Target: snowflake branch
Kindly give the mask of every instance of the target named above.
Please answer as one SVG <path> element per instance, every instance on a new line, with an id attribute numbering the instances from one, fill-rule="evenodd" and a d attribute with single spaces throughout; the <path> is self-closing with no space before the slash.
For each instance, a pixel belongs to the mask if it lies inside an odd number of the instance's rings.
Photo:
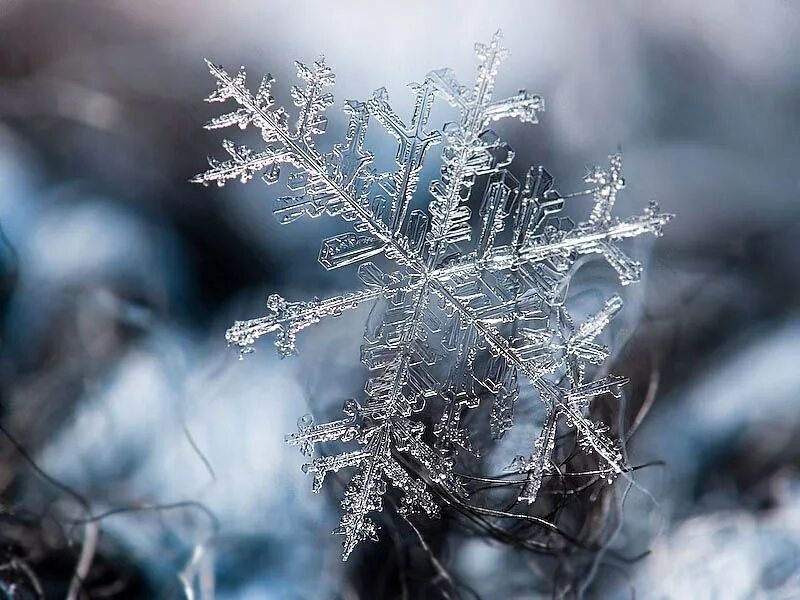
<path id="1" fill-rule="evenodd" d="M 265 140 L 280 142 L 286 150 L 288 162 L 308 173 L 314 180 L 320 182 L 325 190 L 333 194 L 340 200 L 345 203 L 369 232 L 389 247 L 392 256 L 413 270 L 419 270 L 419 266 L 407 261 L 411 251 L 402 239 L 397 239 L 382 221 L 375 218 L 373 214 L 355 198 L 335 179 L 319 166 L 323 162 L 319 153 L 304 140 L 293 137 L 287 130 L 282 120 L 283 112 L 276 114 L 268 110 L 258 103 L 251 93 L 244 85 L 243 77 L 231 78 L 223 68 L 208 62 L 210 72 L 219 82 L 220 89 L 214 97 L 226 97 L 232 98 L 245 109 L 249 120 L 259 127 Z"/>

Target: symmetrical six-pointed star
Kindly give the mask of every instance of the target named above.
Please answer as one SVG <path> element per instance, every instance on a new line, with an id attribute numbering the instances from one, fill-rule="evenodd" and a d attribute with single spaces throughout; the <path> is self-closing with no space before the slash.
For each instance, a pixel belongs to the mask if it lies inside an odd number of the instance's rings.
<path id="1" fill-rule="evenodd" d="M 594 341 L 623 303 L 616 295 L 579 326 L 574 325 L 565 308 L 565 292 L 580 255 L 601 254 L 616 271 L 623 286 L 638 280 L 642 267 L 619 249 L 620 240 L 650 232 L 658 235 L 671 216 L 660 212 L 653 202 L 642 215 L 619 220 L 611 215 L 617 193 L 623 186 L 621 157 L 611 156 L 609 169 L 594 168 L 585 179 L 591 189 L 564 197 L 552 188 L 552 177 L 541 167 L 531 167 L 520 183 L 508 168 L 515 153 L 489 127 L 493 121 L 513 117 L 524 123 L 536 123 L 544 101 L 523 91 L 499 102 L 491 99 L 498 66 L 506 55 L 499 31 L 488 44 L 477 44 L 478 72 L 474 86 L 462 86 L 449 68 L 430 72 L 421 84 L 413 84 L 414 110 L 408 124 L 393 110 L 382 87 L 367 102 L 345 101 L 349 124 L 344 141 L 325 154 L 317 150 L 313 139 L 325 131 L 334 75 L 322 58 L 309 67 L 296 62 L 300 85 L 290 91 L 298 113 L 293 125 L 271 95 L 272 77 L 265 76 L 255 94 L 246 87 L 244 70 L 232 76 L 221 67 L 207 63 L 217 85 L 208 102 L 236 102 L 236 110 L 210 120 L 206 128 L 255 127 L 264 141 L 259 152 L 224 140 L 227 160 L 209 159 L 210 168 L 192 180 L 204 184 L 238 179 L 245 182 L 261 171 L 265 183 L 275 183 L 286 166 L 292 195 L 278 199 L 274 212 L 282 224 L 302 217 L 339 216 L 351 225 L 348 232 L 323 240 L 318 261 L 328 270 L 357 263 L 362 289 L 330 298 L 291 302 L 272 294 L 267 301 L 268 316 L 235 323 L 226 336 L 246 354 L 259 337 L 274 332 L 279 353 L 293 354 L 298 332 L 326 317 L 335 317 L 366 302 L 375 304 L 367 321 L 361 356 L 370 373 L 362 401 L 347 400 L 342 419 L 317 425 L 307 416 L 286 440 L 310 456 L 317 444 L 336 440 L 355 444 L 358 449 L 314 457 L 303 469 L 314 475 L 313 490 L 319 491 L 328 472 L 354 469 L 342 501 L 344 512 L 336 532 L 345 536 L 343 560 L 362 539 L 376 539 L 377 527 L 369 513 L 380 512 L 388 483 L 402 492 L 401 511 L 437 514 L 436 490 L 460 497 L 466 493 L 453 464 L 458 451 L 471 450 L 470 434 L 462 424 L 463 413 L 491 401 L 491 431 L 498 439 L 512 425 L 514 405 L 521 385 L 532 385 L 546 410 L 542 433 L 532 442 L 530 458 L 517 457 L 512 466 L 525 476 L 518 500 L 533 503 L 549 465 L 559 421 L 575 429 L 582 449 L 598 456 L 602 471 L 611 476 L 626 469 L 618 444 L 607 436 L 607 427 L 588 418 L 588 408 L 595 395 L 618 392 L 625 379 L 614 375 L 587 381 L 587 363 L 601 364 L 609 350 Z M 371 118 L 397 139 L 396 171 L 381 173 L 372 168 L 373 155 L 362 147 Z M 420 170 L 436 144 L 441 145 L 441 176 L 429 184 L 428 212 L 408 208 L 418 188 Z M 594 203 L 587 219 L 577 224 L 556 215 L 570 198 L 591 195 Z M 427 128 L 434 99 L 440 98 L 458 111 L 459 119 L 434 132 Z M 439 420 L 427 430 L 420 412 L 427 406 Z M 478 218 L 474 218 L 467 203 L 483 190 Z M 386 270 L 367 260 L 380 255 Z"/>

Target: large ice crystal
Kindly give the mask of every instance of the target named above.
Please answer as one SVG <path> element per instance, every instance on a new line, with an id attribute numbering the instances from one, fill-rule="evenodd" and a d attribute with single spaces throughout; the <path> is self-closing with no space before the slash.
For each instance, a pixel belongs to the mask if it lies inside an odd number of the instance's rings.
<path id="1" fill-rule="evenodd" d="M 588 190 L 562 197 L 553 187 L 553 177 L 541 166 L 530 167 L 520 182 L 510 169 L 515 152 L 490 128 L 493 121 L 509 118 L 535 124 L 544 106 L 541 97 L 523 92 L 501 100 L 492 99 L 497 69 L 507 53 L 498 32 L 488 44 L 477 44 L 478 72 L 473 85 L 463 85 L 449 68 L 430 72 L 420 84 L 413 84 L 414 112 L 406 121 L 394 111 L 383 87 L 365 102 L 349 100 L 343 105 L 349 120 L 345 139 L 326 154 L 318 151 L 314 140 L 325 131 L 334 75 L 322 58 L 310 65 L 295 63 L 300 84 L 291 90 L 296 120 L 274 102 L 271 76 L 264 77 L 254 94 L 246 85 L 244 69 L 233 75 L 208 62 L 216 87 L 208 102 L 234 102 L 235 109 L 211 120 L 206 128 L 255 127 L 264 142 L 257 151 L 224 140 L 225 160 L 210 159 L 210 168 L 192 181 L 222 185 L 233 178 L 245 182 L 260 172 L 268 185 L 277 182 L 284 169 L 290 194 L 277 200 L 274 213 L 282 224 L 304 217 L 338 216 L 350 224 L 349 231 L 323 240 L 318 261 L 328 270 L 355 264 L 362 286 L 356 291 L 325 299 L 292 302 L 271 294 L 266 316 L 233 324 L 226 339 L 247 354 L 259 337 L 275 333 L 275 345 L 282 355 L 294 354 L 298 332 L 326 317 L 335 317 L 364 303 L 372 303 L 360 357 L 370 372 L 362 398 L 345 402 L 343 418 L 318 425 L 307 416 L 286 440 L 311 456 L 322 442 L 347 442 L 352 450 L 315 457 L 304 467 L 318 492 L 328 473 L 346 469 L 354 472 L 342 498 L 343 516 L 335 532 L 344 536 L 344 560 L 363 539 L 377 539 L 373 513 L 381 512 L 388 485 L 402 492 L 401 512 L 437 515 L 439 496 L 465 498 L 465 485 L 453 467 L 459 452 L 473 450 L 463 414 L 491 401 L 490 430 L 497 439 L 513 425 L 514 404 L 523 384 L 535 390 L 546 412 L 542 431 L 531 443 L 529 456 L 516 458 L 512 467 L 524 475 L 518 500 L 533 503 L 550 465 L 559 422 L 575 430 L 581 449 L 598 457 L 599 470 L 610 478 L 626 469 L 618 443 L 609 437 L 607 427 L 590 419 L 588 407 L 595 396 L 616 393 L 626 379 L 610 375 L 592 381 L 588 366 L 602 364 L 609 351 L 595 340 L 623 303 L 615 295 L 582 323 L 574 324 L 565 307 L 565 291 L 582 255 L 599 254 L 615 269 L 623 286 L 638 280 L 642 266 L 621 250 L 622 239 L 649 233 L 658 234 L 671 215 L 661 213 L 654 202 L 640 215 L 621 219 L 611 215 L 617 194 L 624 186 L 621 157 L 612 155 L 608 168 L 594 168 L 585 179 Z M 368 126 L 377 124 L 397 140 L 396 169 L 385 174 L 373 168 L 373 155 L 363 147 Z M 409 209 L 413 196 L 428 195 L 419 189 L 420 169 L 438 144 L 442 166 L 439 178 L 429 184 L 427 211 Z M 576 224 L 557 214 L 578 196 L 591 196 L 592 207 L 586 220 Z M 459 116 L 437 131 L 427 123 L 436 99 L 449 104 Z M 469 210 L 482 192 L 478 216 Z"/>

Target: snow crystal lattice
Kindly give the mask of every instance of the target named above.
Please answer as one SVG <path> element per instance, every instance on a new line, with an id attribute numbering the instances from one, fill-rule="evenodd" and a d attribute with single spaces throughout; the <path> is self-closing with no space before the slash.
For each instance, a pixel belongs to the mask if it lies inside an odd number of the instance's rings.
<path id="1" fill-rule="evenodd" d="M 594 341 L 623 303 L 615 295 L 594 315 L 575 327 L 564 305 L 566 287 L 579 255 L 600 254 L 616 271 L 623 286 L 638 280 L 642 266 L 619 249 L 621 240 L 647 233 L 658 235 L 669 218 L 652 202 L 642 215 L 621 219 L 611 216 L 617 193 L 624 187 L 621 158 L 614 154 L 607 169 L 595 168 L 585 179 L 591 189 L 567 196 L 559 195 L 547 170 L 532 166 L 521 183 L 508 169 L 515 153 L 489 126 L 506 117 L 533 124 L 544 107 L 541 97 L 524 92 L 496 102 L 492 97 L 497 68 L 507 54 L 498 32 L 488 44 L 475 44 L 479 70 L 473 86 L 461 85 L 450 68 L 430 72 L 421 84 L 413 84 L 414 110 L 407 123 L 393 110 L 383 87 L 365 102 L 346 100 L 344 108 L 350 120 L 344 141 L 325 154 L 315 147 L 315 138 L 325 131 L 334 75 L 322 57 L 310 66 L 295 63 L 301 84 L 290 91 L 298 115 L 293 124 L 271 95 L 272 76 L 264 77 L 254 95 L 246 85 L 244 69 L 233 75 L 208 61 L 217 89 L 206 99 L 210 102 L 233 101 L 238 107 L 206 124 L 208 130 L 233 126 L 257 128 L 264 142 L 259 152 L 224 140 L 227 160 L 209 159 L 210 168 L 191 181 L 222 185 L 234 178 L 246 183 L 258 172 L 269 185 L 287 168 L 289 195 L 278 199 L 273 213 L 282 224 L 304 217 L 338 216 L 353 225 L 348 232 L 323 240 L 318 261 L 328 270 L 357 263 L 362 289 L 334 297 L 292 302 L 273 294 L 267 299 L 268 316 L 235 323 L 227 332 L 227 341 L 247 353 L 261 336 L 275 333 L 275 345 L 282 356 L 295 353 L 297 333 L 327 317 L 335 317 L 364 303 L 374 304 L 367 322 L 361 356 L 370 373 L 362 401 L 346 400 L 342 419 L 316 425 L 307 415 L 286 441 L 312 456 L 316 445 L 334 440 L 356 444 L 356 450 L 314 457 L 303 469 L 313 475 L 313 491 L 319 491 L 328 473 L 355 468 L 342 500 L 343 516 L 335 532 L 344 536 L 344 561 L 360 541 L 377 538 L 373 514 L 381 511 L 388 484 L 402 492 L 401 512 L 438 514 L 437 490 L 462 498 L 466 493 L 453 464 L 458 452 L 473 450 L 461 417 L 482 402 L 492 401 L 490 430 L 497 439 L 513 424 L 514 405 L 523 379 L 535 388 L 547 414 L 541 434 L 531 442 L 530 457 L 517 457 L 511 468 L 527 475 L 518 500 L 533 503 L 549 468 L 559 420 L 574 428 L 582 449 L 597 456 L 609 478 L 626 469 L 618 444 L 607 435 L 608 427 L 589 418 L 587 410 L 594 396 L 617 392 L 626 379 L 611 375 L 592 381 L 586 379 L 587 364 L 602 364 L 609 350 Z M 372 154 L 363 148 L 367 128 L 373 120 L 397 140 L 396 171 L 376 173 Z M 413 196 L 418 193 L 420 170 L 433 145 L 442 145 L 440 178 L 430 183 L 428 211 L 408 210 Z M 558 216 L 566 200 L 591 195 L 593 204 L 588 219 L 577 224 Z M 434 131 L 428 123 L 433 103 L 438 97 L 458 111 L 458 120 Z M 468 201 L 480 182 L 483 191 L 478 227 L 472 228 Z M 440 419 L 428 433 L 418 413 L 430 402 L 440 411 Z M 386 272 L 367 259 L 381 254 L 395 266 Z"/>

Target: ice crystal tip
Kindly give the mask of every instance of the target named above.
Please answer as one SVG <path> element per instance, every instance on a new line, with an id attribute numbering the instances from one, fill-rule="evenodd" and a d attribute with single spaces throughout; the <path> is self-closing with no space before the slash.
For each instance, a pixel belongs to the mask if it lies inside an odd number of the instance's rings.
<path id="1" fill-rule="evenodd" d="M 587 417 L 592 398 L 602 394 L 618 395 L 626 379 L 612 375 L 593 380 L 593 367 L 605 361 L 610 351 L 596 340 L 623 305 L 615 294 L 582 322 L 575 324 L 567 311 L 566 290 L 582 256 L 598 256 L 611 266 L 623 286 L 638 281 L 643 267 L 623 250 L 626 238 L 657 234 L 672 217 L 652 202 L 641 215 L 619 218 L 613 213 L 617 194 L 624 189 L 621 154 L 611 154 L 608 166 L 592 168 L 584 179 L 591 189 L 562 197 L 553 187 L 553 178 L 541 165 L 529 168 L 525 177 L 517 180 L 513 149 L 489 127 L 501 118 L 536 124 L 545 101 L 525 91 L 501 100 L 493 97 L 498 67 L 507 54 L 499 29 L 488 43 L 475 44 L 478 66 L 474 83 L 463 85 L 449 68 L 429 72 L 422 82 L 410 86 L 414 108 L 408 117 L 396 113 L 383 86 L 364 101 L 345 101 L 346 133 L 328 153 L 317 149 L 316 140 L 326 129 L 335 75 L 322 56 L 310 64 L 295 62 L 299 83 L 291 88 L 294 119 L 271 97 L 272 76 L 264 76 L 255 94 L 247 87 L 244 67 L 234 75 L 206 60 L 217 87 L 206 100 L 231 104 L 229 111 L 208 121 L 207 128 L 255 128 L 264 142 L 258 150 L 223 141 L 224 160 L 209 158 L 209 169 L 191 179 L 194 183 L 222 185 L 233 179 L 248 183 L 257 173 L 269 185 L 284 179 L 289 192 L 275 201 L 274 215 L 284 225 L 305 217 L 336 216 L 348 223 L 350 230 L 322 241 L 318 262 L 327 270 L 356 265 L 361 289 L 328 298 L 291 302 L 274 293 L 267 298 L 265 316 L 235 323 L 226 333 L 226 341 L 247 355 L 262 336 L 271 334 L 281 357 L 295 354 L 298 333 L 326 318 L 335 317 L 365 304 L 373 305 L 365 327 L 360 359 L 369 370 L 362 401 L 346 400 L 342 418 L 317 424 L 307 415 L 286 441 L 311 457 L 320 443 L 337 442 L 349 449 L 317 456 L 303 466 L 319 492 L 327 473 L 344 469 L 353 473 L 342 499 L 342 518 L 334 533 L 344 536 L 343 561 L 362 541 L 378 538 L 373 515 L 382 511 L 387 485 L 400 490 L 402 514 L 439 514 L 434 488 L 467 499 L 468 493 L 453 470 L 460 452 L 476 452 L 463 415 L 489 401 L 491 435 L 499 439 L 513 424 L 521 384 L 533 384 L 545 414 L 541 432 L 531 441 L 529 456 L 517 456 L 508 469 L 525 475 L 518 500 L 534 503 L 550 465 L 558 428 L 573 427 L 581 449 L 595 457 L 608 478 L 626 470 L 620 449 L 605 426 Z M 369 127 L 383 128 L 398 143 L 394 167 L 379 172 L 364 144 Z M 592 203 L 585 220 L 574 223 L 558 214 L 577 196 L 589 196 Z M 433 105 L 439 101 L 452 108 L 454 119 L 438 128 L 429 123 Z M 438 178 L 424 184 L 419 180 L 426 161 L 435 159 L 434 148 L 443 162 Z M 411 200 L 429 191 L 428 211 L 410 210 Z M 425 406 L 433 407 L 437 423 L 423 421 Z M 382 255 L 383 269 L 368 259 Z M 470 203 L 479 200 L 475 219 Z"/>

